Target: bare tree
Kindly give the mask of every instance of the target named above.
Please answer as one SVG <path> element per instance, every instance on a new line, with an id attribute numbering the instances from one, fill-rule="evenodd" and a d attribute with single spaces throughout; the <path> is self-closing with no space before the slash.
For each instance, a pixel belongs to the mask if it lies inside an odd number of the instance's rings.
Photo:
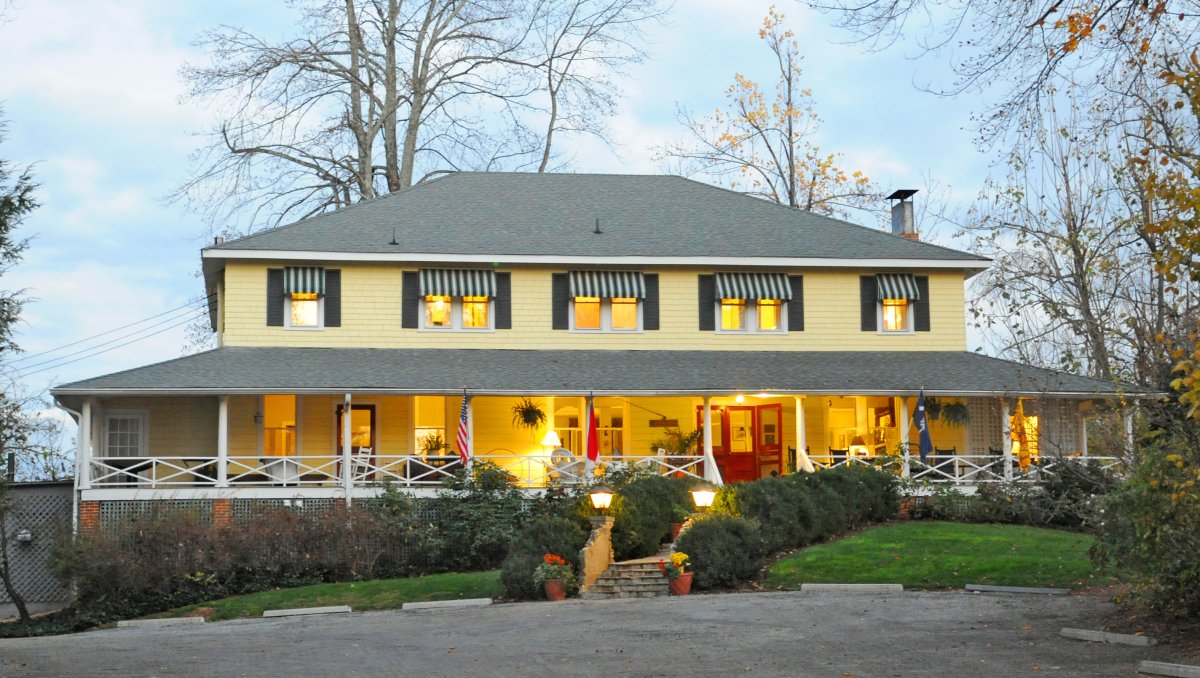
<path id="1" fill-rule="evenodd" d="M 523 4 L 499 0 L 315 0 L 302 6 L 301 36 L 275 44 L 240 28 L 225 26 L 205 33 L 199 42 L 212 56 L 211 64 L 186 66 L 182 74 L 191 85 L 189 101 L 218 107 L 222 121 L 212 132 L 212 142 L 195 157 L 196 174 L 173 193 L 227 231 L 238 216 L 248 229 L 307 216 L 406 188 L 421 179 L 443 171 L 546 168 L 558 132 L 600 133 L 617 89 L 610 77 L 643 54 L 632 42 L 643 22 L 658 17 L 655 0 L 541 0 Z"/>
<path id="2" fill-rule="evenodd" d="M 705 117 L 696 117 L 681 108 L 678 116 L 690 135 L 689 141 L 656 147 L 656 160 L 673 162 L 684 175 L 706 175 L 733 188 L 791 207 L 830 214 L 844 214 L 846 205 L 862 204 L 867 198 L 878 198 L 878 191 L 861 172 L 840 169 L 837 154 L 824 152 L 812 141 L 821 121 L 815 109 L 811 90 L 802 87 L 799 48 L 793 32 L 783 27 L 783 16 L 772 7 L 758 33 L 774 56 L 779 75 L 771 100 L 755 81 L 738 73 L 726 93 L 730 107 Z"/>

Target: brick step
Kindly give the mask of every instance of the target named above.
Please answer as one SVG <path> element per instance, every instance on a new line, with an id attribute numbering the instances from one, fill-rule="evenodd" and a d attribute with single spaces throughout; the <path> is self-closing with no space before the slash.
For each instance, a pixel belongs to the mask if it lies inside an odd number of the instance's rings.
<path id="1" fill-rule="evenodd" d="M 581 600 L 588 600 L 622 599 L 641 598 L 651 598 L 664 596 L 668 595 L 669 591 L 660 592 L 656 591 L 630 592 L 604 592 L 591 589 L 579 595 Z"/>
<path id="2" fill-rule="evenodd" d="M 624 579 L 620 578 L 600 577 L 593 586 L 597 587 L 627 587 L 633 589 L 655 589 L 667 586 L 666 579 L 661 577 L 654 579 Z"/>

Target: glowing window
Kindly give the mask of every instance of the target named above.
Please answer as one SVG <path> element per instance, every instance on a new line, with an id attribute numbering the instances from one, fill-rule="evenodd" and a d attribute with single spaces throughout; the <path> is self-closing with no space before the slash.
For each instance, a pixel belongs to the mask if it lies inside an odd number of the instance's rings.
<path id="1" fill-rule="evenodd" d="M 601 301 L 599 297 L 574 297 L 574 309 L 575 329 L 587 329 L 596 330 L 601 329 Z"/>
<path id="2" fill-rule="evenodd" d="M 483 296 L 465 296 L 462 303 L 463 327 L 476 329 L 489 327 L 489 297 Z"/>
<path id="3" fill-rule="evenodd" d="M 907 299 L 884 299 L 882 302 L 882 322 L 883 331 L 909 331 L 908 315 L 909 305 Z"/>
<path id="4" fill-rule="evenodd" d="M 745 300 L 739 299 L 721 299 L 721 330 L 742 330 L 746 329 L 745 317 L 746 311 L 746 305 Z"/>
<path id="5" fill-rule="evenodd" d="M 320 327 L 320 317 L 319 296 L 315 293 L 294 293 L 290 294 L 289 315 L 291 327 Z"/>
<path id="6" fill-rule="evenodd" d="M 425 326 L 434 328 L 443 327 L 451 327 L 451 320 L 452 302 L 450 296 L 440 295 L 428 295 L 426 298 L 426 309 Z"/>
<path id="7" fill-rule="evenodd" d="M 611 299 L 611 325 L 613 330 L 636 330 L 638 327 L 638 322 L 637 299 L 632 297 L 615 297 Z"/>
<path id="8" fill-rule="evenodd" d="M 776 331 L 781 329 L 780 314 L 781 306 L 782 302 L 777 299 L 759 299 L 757 305 L 757 326 L 759 331 Z"/>

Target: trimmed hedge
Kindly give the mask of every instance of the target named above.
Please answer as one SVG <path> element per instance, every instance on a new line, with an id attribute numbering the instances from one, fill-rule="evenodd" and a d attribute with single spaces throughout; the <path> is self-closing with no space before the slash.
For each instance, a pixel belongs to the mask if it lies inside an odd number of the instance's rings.
<path id="1" fill-rule="evenodd" d="M 713 514 L 695 521 L 676 541 L 676 550 L 688 554 L 694 574 L 693 586 L 699 589 L 723 588 L 734 587 L 752 579 L 757 573 L 766 550 L 762 537 L 756 525 L 749 521 L 728 515 Z"/>
<path id="2" fill-rule="evenodd" d="M 589 535 L 573 520 L 563 517 L 549 517 L 534 521 L 521 530 L 513 540 L 501 567 L 501 583 L 507 597 L 520 600 L 544 599 L 544 590 L 536 585 L 533 580 L 534 571 L 543 561 L 543 556 L 549 552 L 563 557 L 578 571 L 580 566 L 579 554 Z"/>
<path id="3" fill-rule="evenodd" d="M 663 542 L 669 539 L 671 523 L 675 522 L 675 506 L 693 507 L 689 492 L 692 482 L 688 479 L 649 475 L 636 477 L 627 483 L 618 486 L 611 513 L 615 517 L 612 536 L 614 553 L 618 561 L 655 555 Z"/>

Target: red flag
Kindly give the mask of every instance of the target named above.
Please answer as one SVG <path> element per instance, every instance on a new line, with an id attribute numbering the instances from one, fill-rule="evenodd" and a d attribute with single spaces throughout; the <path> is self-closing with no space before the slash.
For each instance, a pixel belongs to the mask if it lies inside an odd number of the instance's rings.
<path id="1" fill-rule="evenodd" d="M 598 423 L 593 404 L 589 398 L 588 409 L 587 450 L 587 461 L 589 466 L 593 466 L 598 461 L 599 451 L 599 441 L 597 431 Z"/>
<path id="2" fill-rule="evenodd" d="M 461 462 L 465 467 L 469 456 L 468 406 L 468 397 L 464 394 L 461 407 L 459 425 L 456 440 L 460 456 Z"/>

